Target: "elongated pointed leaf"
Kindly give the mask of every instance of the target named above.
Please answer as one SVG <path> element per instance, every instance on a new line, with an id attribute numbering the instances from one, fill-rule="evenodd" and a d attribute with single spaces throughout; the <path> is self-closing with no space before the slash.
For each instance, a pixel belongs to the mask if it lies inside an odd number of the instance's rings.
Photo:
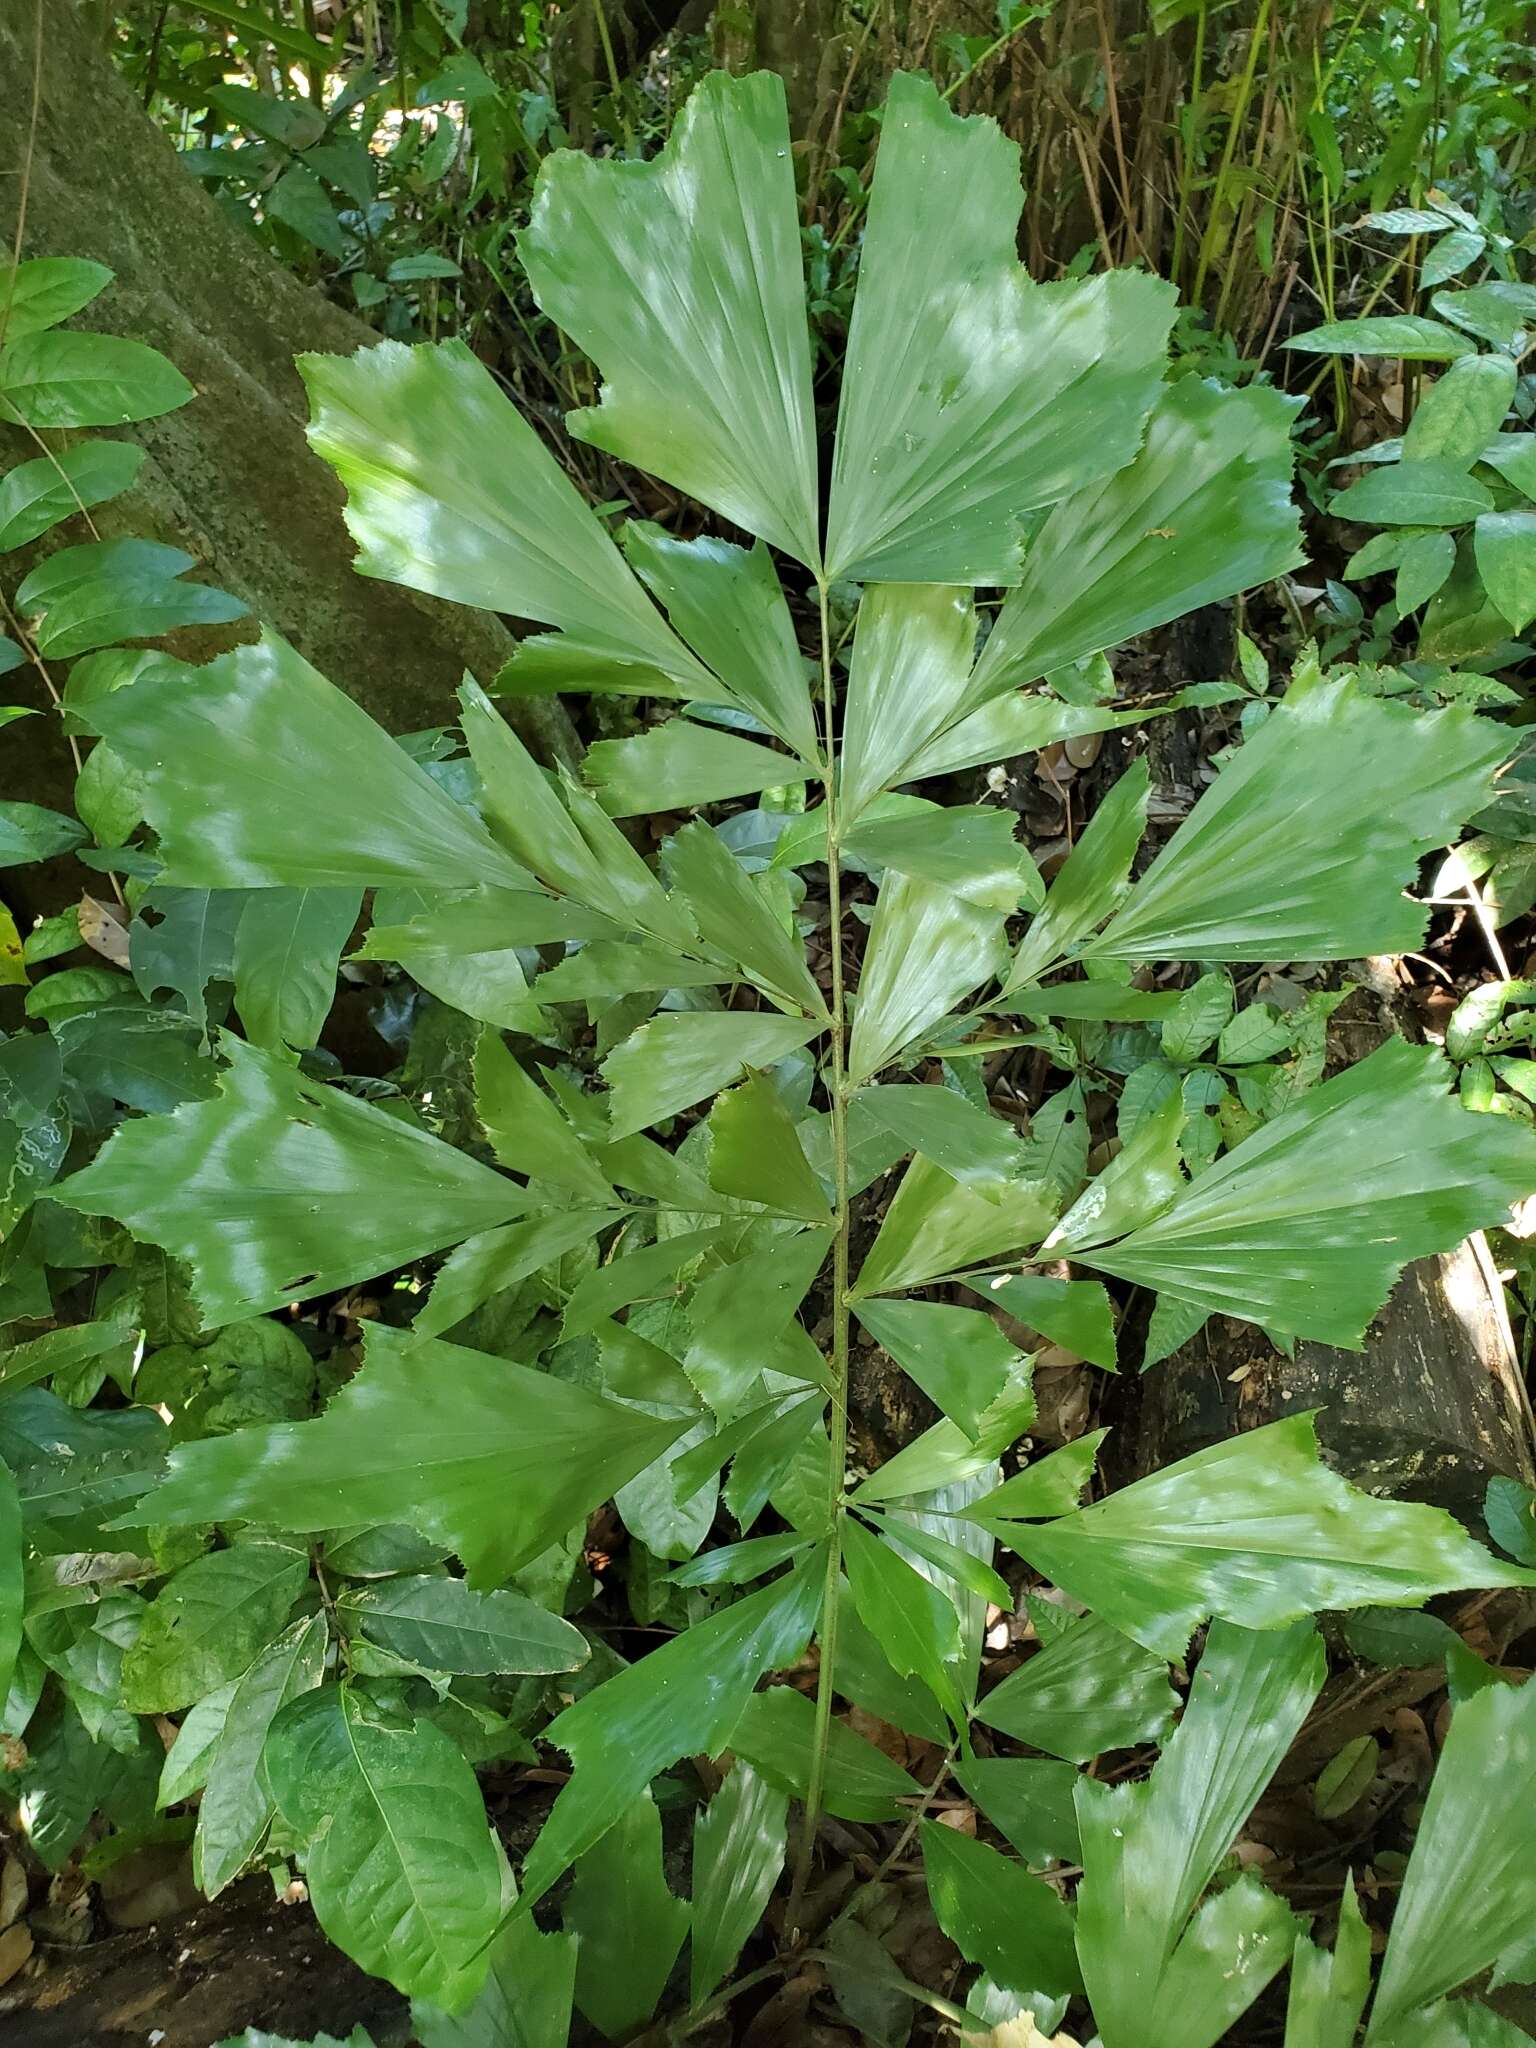
<path id="1" fill-rule="evenodd" d="M 1536 1690 L 1529 1682 L 1516 1688 L 1493 1684 L 1456 1705 L 1433 1779 L 1389 1939 L 1367 2041 L 1387 2048 L 1412 2010 L 1464 1984 L 1529 1937 L 1536 1889 L 1526 1842 L 1536 1770 Z"/>
<path id="2" fill-rule="evenodd" d="M 519 237 L 519 252 L 540 307 L 598 364 L 604 380 L 600 405 L 567 416 L 575 435 L 665 480 L 813 568 L 819 561 L 816 466 L 810 354 L 789 131 L 781 80 L 769 72 L 738 78 L 712 71 L 691 95 L 665 150 L 650 163 L 597 160 L 573 151 L 559 151 L 541 167 L 529 228 Z"/>
<path id="3" fill-rule="evenodd" d="M 673 717 L 635 737 L 596 741 L 585 757 L 582 773 L 603 807 L 613 817 L 625 817 L 710 804 L 801 780 L 807 771 L 796 759 L 756 741 L 683 717 Z"/>
<path id="4" fill-rule="evenodd" d="M 1353 2048 L 1371 1986 L 1371 1937 L 1357 1902 L 1352 1872 L 1346 1876 L 1334 1949 L 1326 1952 L 1306 1936 L 1298 1938 L 1291 1965 L 1285 2048 Z"/>
<path id="5" fill-rule="evenodd" d="M 1189 1924 L 1198 1900 L 1288 1747 L 1326 1675 L 1321 1645 L 1309 1621 L 1281 1634 L 1256 1634 L 1219 1625 L 1212 1628 L 1183 1719 L 1147 1784 L 1110 1787 L 1080 1778 L 1076 1793 L 1085 1869 L 1078 1895 L 1077 1949 L 1104 2048 L 1211 2048 L 1285 1963 L 1299 1929 L 1284 1904 L 1249 1878 L 1223 1893 Z"/>
<path id="6" fill-rule="evenodd" d="M 1489 598 L 1517 635 L 1523 632 L 1536 612 L 1536 511 L 1519 509 L 1503 512 L 1486 512 L 1477 519 L 1474 531 L 1474 548 L 1478 570 Z"/>
<path id="7" fill-rule="evenodd" d="M 276 636 L 269 634 L 194 671 L 153 669 L 133 684 L 78 707 L 76 714 L 145 776 L 145 814 L 159 837 L 165 883 L 190 887 L 348 887 L 400 881 L 431 889 L 528 886 L 529 877 L 464 806 L 457 803 L 368 716 Z"/>
<path id="8" fill-rule="evenodd" d="M 980 1433 L 988 1410 L 1008 1386 L 1023 1357 L 989 1315 L 946 1304 L 913 1301 L 866 1300 L 857 1308 L 857 1321 L 943 1412 L 974 1438 Z"/>
<path id="9" fill-rule="evenodd" d="M 602 1400 L 580 1387 L 513 1362 L 374 1324 L 368 1328 L 365 1367 L 315 1420 L 246 1430 L 177 1447 L 152 1502 L 157 1523 L 249 1522 L 302 1531 L 352 1524 L 405 1521 L 461 1556 L 472 1586 L 496 1585 L 551 1544 L 666 1448 L 688 1426 Z"/>
<path id="10" fill-rule="evenodd" d="M 146 1612 L 142 1627 L 123 1662 L 122 1699 L 132 1712 L 152 1713 L 178 1711 L 247 1670 L 258 1652 L 277 1637 L 308 1576 L 305 1553 L 287 1544 L 251 1542 L 198 1558 L 173 1575 Z"/>
<path id="11" fill-rule="evenodd" d="M 1428 458 L 1465 463 L 1468 468 L 1483 458 L 1483 451 L 1496 438 L 1515 395 L 1516 373 L 1514 362 L 1503 354 L 1467 355 L 1451 365 L 1427 390 L 1421 388 L 1418 404 L 1403 436 L 1402 457 L 1413 462 Z"/>
<path id="12" fill-rule="evenodd" d="M 730 1747 L 771 1783 L 803 1800 L 808 1790 L 816 1713 L 810 1699 L 789 1686 L 777 1685 L 753 1696 L 731 1732 Z M 875 1821 L 895 1819 L 902 1811 L 900 1801 L 919 1796 L 921 1788 L 899 1764 L 841 1720 L 833 1719 L 828 1747 L 824 1791 L 824 1809 L 844 1819 Z"/>
<path id="13" fill-rule="evenodd" d="M 559 1210 L 475 1235 L 457 1248 L 440 1269 L 426 1305 L 418 1313 L 412 1325 L 418 1336 L 442 1336 L 495 1294 L 514 1286 L 594 1236 L 607 1224 L 618 1220 L 619 1211 L 581 1210 Z"/>
<path id="14" fill-rule="evenodd" d="M 776 1351 L 832 1245 L 828 1231 L 814 1228 L 784 1235 L 733 1263 L 716 1268 L 696 1289 L 688 1310 L 693 1337 L 683 1362 L 690 1379 L 722 1422 L 733 1417 L 760 1371 L 774 1366 Z"/>
<path id="15" fill-rule="evenodd" d="M 842 821 L 850 827 L 876 794 L 909 777 L 909 765 L 959 711 L 974 657 L 976 626 L 970 595 L 939 584 L 878 584 L 865 592 L 858 614 L 844 713 L 840 762 Z"/>
<path id="16" fill-rule="evenodd" d="M 1084 833 L 1055 876 L 1039 915 L 1032 920 L 1006 978 L 1004 994 L 1029 984 L 1070 953 L 1099 925 L 1125 894 L 1132 863 L 1145 830 L 1150 787 L 1149 769 L 1142 759 L 1128 767 L 1100 803 Z"/>
<path id="17" fill-rule="evenodd" d="M 712 1185 L 737 1198 L 755 1201 L 813 1223 L 827 1223 L 831 1214 L 823 1188 L 806 1157 L 792 1118 L 771 1082 L 755 1074 L 741 1086 L 720 1096 L 710 1116 L 711 1138 L 709 1176 Z"/>
<path id="18" fill-rule="evenodd" d="M 131 485 L 144 458 L 144 450 L 132 442 L 90 441 L 15 465 L 0 481 L 0 553 L 23 547 L 84 507 L 88 508 L 116 497 Z"/>
<path id="19" fill-rule="evenodd" d="M 820 1026 L 793 1018 L 763 1014 L 713 1013 L 662 1013 L 628 1037 L 603 1063 L 602 1072 L 610 1087 L 611 1136 L 616 1139 L 640 1131 L 687 1108 L 738 1077 L 744 1069 L 769 1067 L 816 1036 Z"/>
<path id="20" fill-rule="evenodd" d="M 577 1945 L 571 1935 L 540 1932 L 530 1916 L 518 1915 L 505 1922 L 490 1950 L 487 1976 L 472 2005 L 457 2017 L 422 1999 L 412 2001 L 411 2022 L 424 2048 L 548 2048 L 567 2039 L 573 2006 Z"/>
<path id="21" fill-rule="evenodd" d="M 1083 1763 L 1105 1751 L 1159 1740 L 1170 1729 L 1178 1699 L 1169 1682 L 1166 1661 L 1098 1618 L 1090 1616 L 1074 1624 L 985 1695 L 976 1711 L 985 1724 L 1069 1762 Z"/>
<path id="22" fill-rule="evenodd" d="M 292 1701 L 274 1721 L 263 1755 L 267 1776 L 282 1819 L 308 1844 L 304 1870 L 315 1915 L 328 1937 L 365 1969 L 385 1977 L 402 1991 L 456 2008 L 470 2003 L 486 1973 L 485 1950 L 496 1929 L 501 1897 L 502 1864 L 473 1771 L 450 1738 L 427 1719 L 385 1725 L 374 1703 L 348 1686 L 327 1686 Z"/>
<path id="23" fill-rule="evenodd" d="M 660 1817 L 648 1789 L 630 1804 L 594 1846 L 578 1859 L 562 1911 L 562 1924 L 577 1940 L 576 2004 L 605 2036 L 615 2040 L 631 2034 L 655 2009 L 690 1923 L 690 1906 L 670 1893 L 663 1869 Z"/>
<path id="24" fill-rule="evenodd" d="M 813 1551 L 779 1580 L 690 1628 L 564 1710 L 544 1732 L 544 1739 L 568 1752 L 575 1766 L 524 1868 L 524 1903 L 533 1905 L 572 1862 L 598 1839 L 619 1811 L 658 1773 L 685 1755 L 715 1753 L 727 1743 L 755 1684 L 766 1671 L 790 1664 L 804 1649 L 814 1624 L 825 1573 L 824 1556 Z"/>
<path id="25" fill-rule="evenodd" d="M 592 1205 L 613 1202 L 613 1190 L 557 1105 L 515 1058 L 499 1034 L 487 1031 L 481 1035 L 474 1058 L 476 1113 L 500 1164 L 534 1179 L 562 1186 Z"/>
<path id="26" fill-rule="evenodd" d="M 274 1718 L 288 1701 L 318 1687 L 322 1681 L 328 1634 L 324 1616 L 317 1614 L 295 1624 L 271 1645 L 234 1685 L 207 1768 L 205 1789 L 199 1806 L 195 1852 L 199 1885 L 209 1898 L 214 1898 L 232 1881 L 259 1847 L 275 1808 L 262 1771 L 263 1748 Z"/>
<path id="27" fill-rule="evenodd" d="M 1228 392 L 1193 376 L 1164 389 L 1148 420 L 1145 441 L 1128 466 L 1058 502 L 1028 548 L 1022 582 L 1000 611 L 966 692 L 965 709 L 971 710 L 997 695 L 1248 587 L 1278 578 L 1303 560 L 1297 512 L 1290 493 L 1291 430 L 1297 402 L 1267 387 Z"/>
<path id="28" fill-rule="evenodd" d="M 262 891 L 248 898 L 237 925 L 233 961 L 236 1007 L 249 1040 L 272 1051 L 287 1046 L 299 1051 L 315 1046 L 335 996 L 339 959 L 362 908 L 360 890 L 300 888 Z"/>
<path id="29" fill-rule="evenodd" d="M 1027 1153 L 1016 1128 L 946 1088 L 891 1084 L 862 1090 L 856 1097 L 857 1112 L 901 1141 L 904 1148 L 920 1153 L 955 1180 L 984 1189 L 1023 1177 Z"/>
<path id="30" fill-rule="evenodd" d="M 879 893 L 862 968 L 849 1052 L 849 1078 L 854 1085 L 870 1078 L 920 1035 L 943 1018 L 973 989 L 999 972 L 1006 957 L 1002 918 L 996 911 L 980 909 L 939 885 L 889 871 Z"/>
<path id="31" fill-rule="evenodd" d="M 748 1763 L 738 1760 L 695 1824 L 693 1840 L 693 1913 L 690 1994 L 694 2007 L 703 2002 L 727 1974 L 763 1912 L 785 1859 L 787 1795 L 756 1774 Z"/>
<path id="32" fill-rule="evenodd" d="M 0 1691 L 9 1694 L 22 1644 L 22 1622 L 25 1600 L 25 1559 L 21 1503 L 15 1478 L 6 1461 L 0 1459 Z"/>
<path id="33" fill-rule="evenodd" d="M 1113 958 L 1231 960 L 1344 958 L 1413 949 L 1421 942 L 1427 913 L 1402 895 L 1422 855 L 1454 838 L 1462 822 L 1486 801 L 1490 777 L 1508 743 L 1465 711 L 1421 712 L 1365 696 L 1342 679 L 1318 684 L 1274 710 L 1199 802 L 1089 951 Z M 1367 784 L 1376 794 L 1367 806 L 1360 799 Z"/>
<path id="34" fill-rule="evenodd" d="M 953 1675 L 947 1667 L 960 1656 L 961 1644 L 954 1604 L 884 1541 L 854 1517 L 847 1517 L 843 1529 L 843 1555 L 853 1602 L 861 1619 L 899 1676 L 919 1676 L 958 1719 L 960 1711 Z"/>
<path id="35" fill-rule="evenodd" d="M 525 1191 L 442 1141 L 365 1102 L 304 1078 L 283 1060 L 233 1040 L 224 1041 L 230 1060 L 213 1099 L 190 1101 L 169 1116 L 147 1118 L 124 1125 L 89 1166 L 52 1189 L 53 1198 L 86 1214 L 112 1217 L 191 1264 L 197 1296 L 210 1325 L 227 1323 L 379 1273 L 521 1214 L 530 1205 Z"/>
<path id="36" fill-rule="evenodd" d="M 1013 584 L 1020 578 L 1020 519 L 1132 459 L 1162 375 L 1174 293 L 1158 280 L 1126 271 L 1068 285 L 1035 286 L 1016 261 L 1015 228 L 1021 204 L 1017 149 L 989 118 L 959 119 L 927 79 L 898 73 L 887 99 L 846 356 L 829 511 L 828 576 L 902 583 Z"/>
<path id="37" fill-rule="evenodd" d="M 759 987 L 813 1016 L 826 1017 L 825 1000 L 807 965 L 803 945 L 713 828 L 699 821 L 680 830 L 666 846 L 667 872 L 674 888 L 684 897 L 708 950 L 719 959 L 740 966 Z"/>
<path id="38" fill-rule="evenodd" d="M 1488 1552 L 1440 1509 L 1376 1498 L 1356 1490 L 1320 1461 L 1313 1418 L 1297 1414 L 1212 1447 L 1050 1525 L 1018 1525 L 1005 1539 L 1040 1571 L 1126 1634 L 1168 1660 L 1180 1659 L 1195 1628 L 1212 1615 L 1250 1628 L 1275 1629 L 1322 1609 L 1417 1605 L 1439 1593 L 1468 1587 L 1536 1584 L 1533 1574 Z"/>
<path id="39" fill-rule="evenodd" d="M 984 1967 L 992 1981 L 1018 1992 L 1038 1991 L 1051 1997 L 1066 1996 L 1082 1988 L 1073 1945 L 1073 1920 L 1067 1905 L 1050 1885 L 989 1845 L 934 1822 L 923 1821 L 921 1831 L 924 1872 L 936 1920 L 968 1960 Z"/>
<path id="40" fill-rule="evenodd" d="M 1494 1131 L 1446 1092 L 1449 1071 L 1439 1051 L 1392 1039 L 1359 1064 L 1305 1095 L 1296 1106 L 1256 1131 L 1182 1190 L 1162 1212 L 1114 1244 L 1082 1252 L 1083 1263 L 1157 1289 L 1185 1303 L 1354 1349 L 1407 1262 L 1453 1247 L 1474 1230 L 1497 1223 L 1536 1183 L 1536 1145 L 1527 1129 L 1502 1118 Z"/>
<path id="41" fill-rule="evenodd" d="M 588 1660 L 589 1649 L 585 1638 L 570 1624 L 519 1593 L 504 1588 L 478 1592 L 459 1579 L 441 1576 L 393 1576 L 377 1586 L 349 1588 L 337 1605 L 344 1626 L 355 1629 L 405 1661 L 431 1671 L 474 1674 L 513 1673 L 546 1675 L 576 1670 Z"/>
<path id="42" fill-rule="evenodd" d="M 1044 1182 L 1023 1180 L 980 1188 L 956 1180 L 920 1154 L 906 1172 L 857 1275 L 852 1294 L 857 1297 L 897 1291 L 1038 1242 L 1050 1227 L 1060 1196 Z"/>
<path id="43" fill-rule="evenodd" d="M 453 340 L 414 348 L 387 340 L 349 357 L 309 355 L 298 358 L 311 402 L 310 442 L 347 487 L 347 524 L 359 545 L 358 572 L 477 607 L 539 621 L 577 633 L 583 648 L 633 671 L 653 671 L 689 693 L 708 694 L 705 672 L 667 627 L 574 485 L 465 343 Z"/>

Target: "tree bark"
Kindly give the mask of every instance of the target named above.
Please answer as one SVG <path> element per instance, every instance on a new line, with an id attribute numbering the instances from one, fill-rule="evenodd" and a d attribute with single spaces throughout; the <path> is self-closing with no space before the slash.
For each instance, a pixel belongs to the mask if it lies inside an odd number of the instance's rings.
<path id="1" fill-rule="evenodd" d="M 103 534 L 134 533 L 179 543 L 322 671 L 396 732 L 442 723 L 454 717 L 453 691 L 466 667 L 488 684 L 514 643 L 499 619 L 355 575 L 337 480 L 304 440 L 305 396 L 292 359 L 305 349 L 349 353 L 379 337 L 289 275 L 182 169 L 174 150 L 116 73 L 104 46 L 70 0 L 0 0 L 0 233 L 8 256 L 25 194 L 24 255 L 88 256 L 111 266 L 116 280 L 78 322 L 151 343 L 191 380 L 199 396 L 182 410 L 122 432 L 144 445 L 148 456 L 134 491 L 92 515 Z M 508 712 L 545 756 L 571 748 L 571 727 L 559 703 L 512 700 Z M 12 744 L 13 773 L 32 767 L 35 795 L 52 802 L 66 763 L 51 729 L 41 743 L 62 762 L 24 761 Z M 175 649 L 203 659 L 255 630 L 250 626 L 221 629 Z M 37 451 L 19 433 L 0 440 L 0 468 Z M 30 133 L 38 34 L 42 59 L 35 142 Z"/>

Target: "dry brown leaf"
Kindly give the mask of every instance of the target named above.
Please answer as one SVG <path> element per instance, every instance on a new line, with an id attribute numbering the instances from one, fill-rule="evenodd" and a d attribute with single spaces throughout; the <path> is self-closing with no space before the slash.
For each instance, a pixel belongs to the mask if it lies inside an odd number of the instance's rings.
<path id="1" fill-rule="evenodd" d="M 86 892 L 81 898 L 78 910 L 79 931 L 82 942 L 114 965 L 126 968 L 129 964 L 129 936 L 126 928 L 110 910 Z"/>

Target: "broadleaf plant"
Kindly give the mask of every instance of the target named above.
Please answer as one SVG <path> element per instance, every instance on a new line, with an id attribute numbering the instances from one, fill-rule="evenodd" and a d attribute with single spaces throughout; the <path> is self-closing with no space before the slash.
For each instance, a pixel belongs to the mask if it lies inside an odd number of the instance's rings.
<path id="1" fill-rule="evenodd" d="M 27 1300 L 90 1239 L 128 1275 L 84 1326 L 18 1342 L 0 1364 L 0 1665 L 32 1756 L 21 1788 L 35 1850 L 61 1862 L 126 1758 L 143 1805 L 200 1802 L 195 1854 L 210 1895 L 250 1864 L 299 1864 L 329 1937 L 411 1997 L 423 2040 L 563 2040 L 573 2006 L 612 2034 L 646 2024 L 688 1939 L 684 2025 L 709 2019 L 786 1863 L 785 1934 L 801 1930 L 825 1815 L 879 1822 L 927 1795 L 836 1703 L 939 1745 L 1018 1858 L 928 1822 L 920 1836 L 934 1914 L 961 1954 L 1043 2022 L 1084 1989 L 1104 2045 L 1213 2043 L 1295 1952 L 1301 2014 L 1355 1996 L 1350 1936 L 1326 1975 L 1291 1911 L 1253 1875 L 1204 1895 L 1323 1677 L 1315 1611 L 1414 1604 L 1447 1589 L 1533 1583 L 1437 1511 L 1360 1494 L 1322 1465 L 1309 1420 L 1295 1417 L 1090 1502 L 1099 1433 L 1030 1459 L 1044 1343 L 1114 1371 L 1120 1281 L 1154 1290 L 1164 1333 L 1215 1312 L 1356 1347 L 1405 1264 L 1498 1220 L 1536 1185 L 1536 1135 L 1463 1109 L 1439 1052 L 1397 1041 L 1326 1081 L 1328 990 L 1283 1015 L 1235 1000 L 1228 964 L 1343 960 L 1418 943 L 1415 862 L 1488 802 L 1504 740 L 1468 712 L 1394 706 L 1311 662 L 1139 876 L 1151 779 L 1130 765 L 1048 887 L 993 803 L 944 804 L 943 778 L 1139 716 L 1072 690 L 1072 665 L 1297 565 L 1286 399 L 1167 375 L 1172 291 L 1133 271 L 1043 286 L 1017 264 L 1018 154 L 990 121 L 957 117 L 925 78 L 896 78 L 877 155 L 829 463 L 822 462 L 788 123 L 776 77 L 707 77 L 654 162 L 549 158 L 520 248 L 533 294 L 603 379 L 571 433 L 695 498 L 735 533 L 603 525 L 493 377 L 460 342 L 305 359 L 314 445 L 344 483 L 361 572 L 539 624 L 499 677 L 465 678 L 457 731 L 392 739 L 271 633 L 193 672 L 148 655 L 90 669 L 66 708 L 121 768 L 127 871 L 151 890 L 130 1015 L 57 989 L 50 1027 L 0 1045 L 14 1222 L 38 1232 Z M 372 927 L 352 953 L 413 983 L 412 1091 L 348 1077 L 318 1045 L 331 972 L 369 893 Z M 627 1536 L 630 1611 L 669 1639 L 628 1664 L 569 1624 L 608 1502 Z M 571 1768 L 515 1873 L 486 1821 L 472 1766 L 529 1755 L 537 1737 Z M 936 1419 L 872 1469 L 849 1434 L 855 1326 Z M 578 773 L 539 764 L 496 703 L 559 690 L 621 699 Z M 1041 1651 L 990 1693 L 978 1681 L 999 1541 L 1030 1566 Z M 1388 1950 L 1381 2040 L 1508 1949 L 1468 1934 L 1438 1970 Z M 684 1759 L 732 1758 L 696 1828 L 691 1901 L 661 1855 Z M 1178 1666 L 1209 1622 L 1188 1708 L 1147 1783 L 1108 1787 L 1075 1774 L 1097 1752 L 1167 1739 Z M 907 1994 L 868 1926 L 844 1915 L 826 1940 L 838 1996 Z M 1086 1087 L 1108 1028 L 1136 1034 L 1110 1158 L 1090 1154 Z M 976 1077 L 1021 1045 L 1066 1079 L 1009 1118 Z M 0 355 L 0 397 L 39 428 L 89 423 L 32 384 L 25 338 Z M 64 651 L 98 614 L 58 572 L 30 591 Z M 140 637 L 178 601 L 138 602 L 156 558 L 117 559 L 120 631 Z M 322 1371 L 296 1332 L 321 1300 L 350 1333 Z M 163 1767 L 132 1710 L 185 1714 Z M 85 1552 L 127 1562 L 67 1588 L 50 1563 Z M 61 1100 L 104 1145 L 67 1162 Z M 143 1067 L 143 1041 L 171 1027 L 182 1058 Z M 1192 971 L 1180 989 L 1143 987 L 1145 965 Z M 1037 1866 L 1080 1858 L 1079 1897 Z M 1458 1756 L 1429 1828 L 1466 1792 Z M 109 1371 L 123 1407 L 87 1405 Z"/>

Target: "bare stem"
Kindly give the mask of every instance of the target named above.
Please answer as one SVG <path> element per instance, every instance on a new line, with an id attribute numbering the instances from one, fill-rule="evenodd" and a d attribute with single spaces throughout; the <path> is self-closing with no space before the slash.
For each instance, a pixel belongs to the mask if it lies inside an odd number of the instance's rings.
<path id="1" fill-rule="evenodd" d="M 785 1931 L 792 1939 L 797 1932 L 821 1812 L 831 1720 L 842 1561 L 842 1531 L 848 1431 L 847 1394 L 849 1343 L 849 1181 L 847 1124 L 848 1094 L 840 857 L 840 812 L 837 788 L 837 741 L 827 594 L 824 583 L 818 587 L 823 732 L 826 766 L 824 783 L 831 966 L 829 1088 L 835 1201 L 831 1363 L 832 1383 L 828 1469 L 828 1556 L 819 1630 L 819 1666 L 812 1748 L 803 1824 L 786 1915 Z"/>

